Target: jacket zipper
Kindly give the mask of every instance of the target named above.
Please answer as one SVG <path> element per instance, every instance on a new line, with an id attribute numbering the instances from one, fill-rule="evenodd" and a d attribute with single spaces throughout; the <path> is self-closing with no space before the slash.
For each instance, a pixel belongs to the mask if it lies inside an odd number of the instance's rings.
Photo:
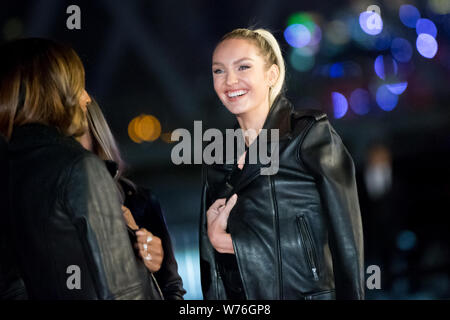
<path id="1" fill-rule="evenodd" d="M 304 216 L 298 216 L 297 218 L 299 230 L 301 235 L 304 249 L 308 262 L 310 268 L 313 275 L 315 281 L 319 281 L 317 266 L 317 261 L 315 249 L 313 244 L 313 240 L 306 222 Z"/>
<path id="2" fill-rule="evenodd" d="M 271 175 L 268 175 L 271 190 L 270 197 L 272 204 L 273 215 L 275 232 L 276 242 L 276 252 L 278 280 L 279 299 L 283 299 L 282 271 L 281 256 L 280 234 L 279 229 L 279 216 L 277 204 L 276 199 L 275 188 L 272 177 Z"/>

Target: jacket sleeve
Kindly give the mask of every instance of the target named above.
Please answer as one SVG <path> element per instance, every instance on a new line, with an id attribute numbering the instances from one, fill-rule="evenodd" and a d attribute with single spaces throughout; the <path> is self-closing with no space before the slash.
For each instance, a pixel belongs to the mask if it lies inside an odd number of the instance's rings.
<path id="1" fill-rule="evenodd" d="M 341 140 L 326 118 L 314 123 L 304 139 L 300 149 L 300 158 L 315 177 L 321 200 L 322 207 L 329 223 L 329 244 L 332 256 L 337 299 L 364 299 L 364 283 L 363 240 L 361 217 L 357 192 L 354 163 L 349 153 L 343 144 Z"/>
<path id="2" fill-rule="evenodd" d="M 77 231 L 83 254 L 82 265 L 86 265 L 89 270 L 82 270 L 82 275 L 88 273 L 91 282 L 99 299 L 146 299 L 146 294 L 144 277 L 138 266 L 128 237 L 116 188 L 114 183 L 103 163 L 95 155 L 86 153 L 77 160 L 69 170 L 62 194 L 62 202 L 65 206 L 71 220 Z"/>
<path id="3" fill-rule="evenodd" d="M 25 287 L 18 270 L 15 259 L 15 255 L 13 251 L 11 229 L 9 200 L 8 185 L 9 178 L 7 152 L 7 146 L 0 133 L 0 219 L 0 287 L 0 300 L 22 300 L 27 299 L 27 295 Z"/>
<path id="4" fill-rule="evenodd" d="M 168 300 L 183 300 L 183 296 L 186 292 L 183 287 L 183 282 L 181 277 L 178 272 L 178 267 L 173 250 L 172 242 L 170 236 L 164 216 L 159 201 L 153 193 L 149 190 L 145 189 L 147 199 L 149 199 L 145 211 L 145 217 L 147 222 L 145 227 L 154 234 L 161 238 L 164 252 L 164 257 L 161 268 L 159 271 L 154 274 L 160 286 L 165 299 Z"/>

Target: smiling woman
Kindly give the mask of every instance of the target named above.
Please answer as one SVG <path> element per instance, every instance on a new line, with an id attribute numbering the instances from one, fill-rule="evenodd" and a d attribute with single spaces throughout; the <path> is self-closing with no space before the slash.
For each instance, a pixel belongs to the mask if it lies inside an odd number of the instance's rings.
<path id="1" fill-rule="evenodd" d="M 236 116 L 238 124 L 244 132 L 251 130 L 260 134 L 247 139 L 247 150 L 263 141 L 268 145 L 277 145 L 278 170 L 269 175 L 263 175 L 260 170 L 265 165 L 260 154 L 256 163 L 249 161 L 249 151 L 235 156 L 233 164 L 216 164 L 204 166 L 200 240 L 201 273 L 203 294 L 206 299 L 269 299 L 360 299 L 364 298 L 362 229 L 353 162 L 343 143 L 321 111 L 305 109 L 296 112 L 291 104 L 281 93 L 284 85 L 285 67 L 279 46 L 273 35 L 265 30 L 237 29 L 225 35 L 214 50 L 212 68 L 215 92 L 225 107 Z M 266 130 L 279 130 L 279 139 L 264 140 L 261 133 Z"/>

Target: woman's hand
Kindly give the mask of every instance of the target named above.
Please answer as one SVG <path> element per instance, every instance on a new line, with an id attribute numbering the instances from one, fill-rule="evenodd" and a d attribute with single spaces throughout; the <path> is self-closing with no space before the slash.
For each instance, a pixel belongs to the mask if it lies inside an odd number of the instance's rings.
<path id="1" fill-rule="evenodd" d="M 134 219 L 131 212 L 127 207 L 123 206 L 122 207 L 123 215 L 126 223 L 132 230 L 136 230 L 139 229 L 139 228 Z"/>
<path id="2" fill-rule="evenodd" d="M 153 273 L 158 271 L 161 267 L 164 255 L 161 239 L 145 229 L 146 228 L 142 228 L 136 232 L 137 238 L 137 242 L 134 247 L 139 250 L 139 254 L 143 260 L 148 270 Z"/>
<path id="3" fill-rule="evenodd" d="M 230 253 L 234 254 L 234 250 L 232 242 L 231 235 L 228 233 L 226 231 L 228 220 L 229 215 L 237 200 L 237 196 L 235 193 L 227 202 L 225 198 L 216 200 L 210 207 L 206 213 L 207 217 L 207 221 L 208 237 L 212 245 L 218 252 L 223 253 Z"/>

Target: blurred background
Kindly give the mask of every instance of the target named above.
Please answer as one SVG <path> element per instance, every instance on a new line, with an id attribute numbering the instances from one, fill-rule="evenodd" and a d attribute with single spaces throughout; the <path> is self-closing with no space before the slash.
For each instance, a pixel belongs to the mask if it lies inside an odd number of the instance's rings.
<path id="1" fill-rule="evenodd" d="M 282 48 L 287 65 L 287 97 L 299 108 L 315 108 L 325 111 L 355 160 L 361 209 L 364 227 L 366 267 L 377 264 L 381 270 L 381 289 L 367 290 L 367 299 L 429 299 L 450 298 L 450 104 L 450 0 L 330 1 L 225 1 L 201 0 L 183 1 L 45 0 L 25 1 L 3 1 L 0 5 L 0 37 L 5 41 L 16 38 L 33 36 L 50 38 L 70 44 L 80 55 L 85 65 L 87 91 L 98 101 L 117 139 L 129 167 L 128 176 L 137 183 L 151 188 L 160 199 L 174 244 L 180 273 L 183 279 L 187 299 L 201 299 L 198 247 L 198 229 L 201 187 L 201 165 L 173 165 L 170 156 L 174 143 L 170 141 L 170 133 L 177 128 L 192 130 L 194 120 L 201 120 L 204 128 L 226 128 L 234 125 L 234 119 L 220 103 L 213 90 L 211 71 L 211 54 L 221 36 L 237 27 L 263 27 L 273 31 Z M 77 5 L 81 13 L 81 29 L 68 29 L 67 22 L 73 11 L 66 11 L 70 5 Z"/>

